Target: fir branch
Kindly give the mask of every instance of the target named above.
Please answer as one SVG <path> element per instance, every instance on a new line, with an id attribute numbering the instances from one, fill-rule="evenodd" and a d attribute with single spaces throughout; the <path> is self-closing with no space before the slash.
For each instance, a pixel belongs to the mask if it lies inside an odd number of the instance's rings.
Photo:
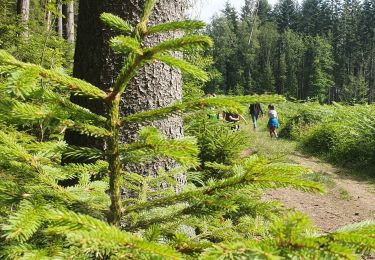
<path id="1" fill-rule="evenodd" d="M 24 147 L 17 143 L 17 140 L 15 136 L 11 136 L 10 132 L 7 134 L 2 131 L 0 131 L 0 145 L 3 149 L 0 149 L 0 154 L 6 158 L 10 160 L 20 160 L 24 162 L 28 162 L 32 160 L 32 155 L 30 155 Z"/>
<path id="2" fill-rule="evenodd" d="M 200 21 L 192 21 L 187 20 L 183 21 L 176 21 L 165 23 L 158 24 L 150 27 L 147 32 L 146 35 L 151 34 L 161 33 L 176 30 L 189 31 L 203 29 L 206 25 L 204 22 Z"/>
<path id="3" fill-rule="evenodd" d="M 285 100 L 283 97 L 275 95 L 263 95 L 261 96 L 250 96 L 228 97 L 224 97 L 208 98 L 175 104 L 167 107 L 137 113 L 127 116 L 122 120 L 122 124 L 126 124 L 142 122 L 152 121 L 164 118 L 169 116 L 173 114 L 184 112 L 184 113 L 189 112 L 200 110 L 211 107 L 216 108 L 221 108 L 226 111 L 241 114 L 245 111 L 244 107 L 240 104 L 257 103 L 273 103 L 282 102 Z"/>
<path id="4" fill-rule="evenodd" d="M 2 99 L 0 102 L 0 110 L 2 113 L 1 117 L 8 121 L 16 123 L 21 123 L 24 125 L 32 123 L 37 123 L 41 120 L 45 120 L 46 118 L 50 117 L 52 112 L 50 106 L 42 105 L 38 105 L 30 103 L 20 102 L 16 100 Z"/>
<path id="5" fill-rule="evenodd" d="M 130 51 L 139 55 L 143 55 L 143 51 L 139 42 L 135 39 L 131 37 L 121 35 L 113 38 L 110 41 L 111 48 L 117 53 L 126 54 Z"/>
<path id="6" fill-rule="evenodd" d="M 105 99 L 107 95 L 103 91 L 87 82 L 68 76 L 56 71 L 50 70 L 45 69 L 37 65 L 22 62 L 17 60 L 8 54 L 4 51 L 0 50 L 0 63 L 2 64 L 16 66 L 22 69 L 34 69 L 39 72 L 39 76 L 43 78 L 48 79 L 60 84 L 74 93 L 78 95 L 86 96 L 95 99 Z"/>
<path id="7" fill-rule="evenodd" d="M 172 67 L 179 68 L 182 72 L 192 76 L 197 79 L 201 81 L 206 81 L 210 78 L 208 78 L 208 74 L 204 71 L 193 65 L 183 60 L 175 58 L 171 56 L 167 55 L 154 55 L 154 59 L 161 61 Z"/>
<path id="8" fill-rule="evenodd" d="M 186 138 L 174 140 L 167 139 L 161 135 L 161 133 L 156 129 L 152 127 L 146 127 L 141 130 L 139 134 L 139 141 L 129 144 L 121 146 L 121 152 L 123 161 L 133 163 L 135 158 L 138 162 L 144 158 L 143 160 L 149 160 L 153 158 L 160 157 L 169 158 L 173 159 L 183 166 L 192 167 L 198 166 L 197 156 L 199 152 L 196 144 L 196 140 L 192 138 Z"/>
<path id="9" fill-rule="evenodd" d="M 44 217 L 44 211 L 43 206 L 39 205 L 37 206 L 26 200 L 23 200 L 20 205 L 20 209 L 14 214 L 9 217 L 7 224 L 2 225 L 1 228 L 5 232 L 5 236 L 7 240 L 15 240 L 19 242 L 24 242 L 28 240 L 38 229 L 41 225 L 43 221 Z"/>
<path id="10" fill-rule="evenodd" d="M 71 211 L 55 210 L 47 212 L 47 218 L 54 223 L 52 227 L 48 229 L 49 232 L 64 235 L 73 243 L 81 246 L 83 250 L 88 250 L 94 253 L 99 253 L 104 252 L 111 253 L 115 255 L 120 253 L 135 254 L 128 250 L 130 249 L 141 250 L 143 253 L 171 259 L 179 259 L 180 255 L 170 248 L 162 245 L 143 241 L 134 235 L 119 230 L 119 229 L 104 222 L 89 216 L 75 213 Z"/>
<path id="11" fill-rule="evenodd" d="M 106 123 L 107 119 L 103 116 L 96 114 L 92 112 L 88 109 L 78 105 L 72 102 L 66 98 L 51 91 L 45 89 L 44 96 L 48 102 L 55 102 L 62 106 L 62 108 L 66 109 L 69 114 L 73 116 L 75 117 L 73 118 L 81 118 L 85 120 L 91 121 L 98 125 L 103 125 Z"/>
<path id="12" fill-rule="evenodd" d="M 145 60 L 143 56 L 140 56 L 135 53 L 130 53 L 127 58 L 125 63 L 116 80 L 113 87 L 113 91 L 107 98 L 107 100 L 114 100 L 117 96 L 122 94 L 125 90 L 131 79 L 135 77 L 137 73 L 141 68 L 147 61 Z"/>
<path id="13" fill-rule="evenodd" d="M 146 48 L 144 52 L 148 55 L 152 56 L 156 54 L 163 53 L 171 51 L 184 51 L 189 50 L 192 48 L 205 48 L 210 47 L 214 44 L 213 43 L 211 38 L 207 36 L 197 35 L 192 35 L 188 36 L 185 36 L 180 38 L 167 40 L 162 42 L 154 47 Z"/>
<path id="14" fill-rule="evenodd" d="M 107 137 L 111 136 L 111 134 L 107 129 L 100 127 L 95 126 L 84 122 L 83 123 L 75 122 L 71 120 L 65 120 L 63 123 L 63 125 L 75 131 L 88 136 L 99 137 Z"/>
<path id="15" fill-rule="evenodd" d="M 255 179 L 256 184 L 260 185 L 264 188 L 280 188 L 291 187 L 295 189 L 297 189 L 308 192 L 313 192 L 324 193 L 325 191 L 323 187 L 323 186 L 318 183 L 309 181 L 292 179 L 288 176 L 263 176 L 265 177 L 260 177 Z"/>
<path id="16" fill-rule="evenodd" d="M 100 150 L 95 148 L 83 147 L 71 146 L 67 146 L 63 153 L 64 158 L 73 160 L 77 160 L 92 161 L 101 159 L 105 156 L 104 155 L 103 151 Z"/>
<path id="17" fill-rule="evenodd" d="M 143 14 L 140 21 L 140 24 L 146 24 L 150 16 L 155 5 L 155 0 L 146 0 L 145 3 L 143 10 Z"/>
<path id="18" fill-rule="evenodd" d="M 132 26 L 121 18 L 115 15 L 108 13 L 102 13 L 100 16 L 101 21 L 106 25 L 109 27 L 118 31 L 125 34 L 132 32 L 133 30 Z"/>

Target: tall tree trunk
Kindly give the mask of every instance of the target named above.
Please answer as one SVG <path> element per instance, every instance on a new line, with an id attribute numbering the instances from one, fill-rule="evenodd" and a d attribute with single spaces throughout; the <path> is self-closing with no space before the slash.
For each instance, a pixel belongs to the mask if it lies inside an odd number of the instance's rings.
<path id="1" fill-rule="evenodd" d="M 17 0 L 17 14 L 20 15 L 21 23 L 22 26 L 24 30 L 23 31 L 22 36 L 24 37 L 28 37 L 28 26 L 30 10 L 30 0 Z"/>
<path id="2" fill-rule="evenodd" d="M 73 43 L 74 43 L 75 39 L 75 34 L 74 25 L 75 27 L 74 20 L 74 0 L 71 0 L 66 6 L 66 38 L 68 42 Z"/>
<path id="3" fill-rule="evenodd" d="M 108 45 L 108 41 L 114 32 L 103 26 L 99 19 L 99 15 L 103 12 L 110 12 L 134 23 L 138 21 L 143 10 L 144 0 L 80 0 L 74 67 L 74 76 L 85 80 L 98 86 L 104 90 L 110 89 L 123 64 L 123 57 L 114 54 Z M 162 63 L 155 63 L 145 67 L 131 83 L 121 100 L 121 115 L 126 115 L 169 105 L 182 99 L 182 78 L 180 72 Z M 184 0 L 158 0 L 150 20 L 151 24 L 183 19 L 184 11 Z M 171 138 L 177 138 L 183 136 L 183 125 L 181 116 L 174 115 L 166 119 L 152 123 L 166 135 Z M 129 142 L 135 140 L 138 132 L 142 125 L 137 124 L 125 126 L 120 134 L 122 142 Z M 89 146 L 101 144 L 90 138 L 85 138 L 73 133 L 67 133 L 66 139 L 70 144 Z M 77 97 L 72 97 L 73 101 L 85 106 L 98 113 L 103 113 L 104 108 L 98 103 Z M 154 172 L 160 167 L 169 168 L 170 164 L 158 161 L 144 168 L 137 170 L 147 174 Z M 173 34 L 165 34 L 150 37 L 145 45 L 155 44 L 167 38 L 176 36 Z"/>
<path id="4" fill-rule="evenodd" d="M 57 3 L 57 11 L 58 15 L 57 20 L 57 32 L 59 37 L 63 37 L 63 20 L 62 13 L 63 15 L 62 8 L 62 0 L 58 0 Z"/>
<path id="5" fill-rule="evenodd" d="M 51 0 L 47 0 L 46 5 L 46 18 L 47 30 L 48 32 L 51 28 L 52 18 L 52 13 L 49 7 L 49 6 L 51 2 Z"/>
<path id="6" fill-rule="evenodd" d="M 368 89 L 368 93 L 369 91 L 368 98 L 368 103 L 371 104 L 373 103 L 374 90 L 375 86 L 375 50 L 374 43 L 371 44 L 370 59 L 369 70 Z"/>

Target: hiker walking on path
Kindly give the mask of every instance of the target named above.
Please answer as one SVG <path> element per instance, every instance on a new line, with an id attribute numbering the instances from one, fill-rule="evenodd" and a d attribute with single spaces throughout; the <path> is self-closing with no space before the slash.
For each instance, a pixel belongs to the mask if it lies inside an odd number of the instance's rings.
<path id="1" fill-rule="evenodd" d="M 259 115 L 261 115 L 263 116 L 264 114 L 260 104 L 258 103 L 254 103 L 256 104 L 250 104 L 249 109 L 250 114 L 253 122 L 254 130 L 256 130 L 257 126 L 257 122 Z"/>
<path id="2" fill-rule="evenodd" d="M 276 129 L 279 127 L 279 124 L 277 112 L 275 109 L 274 105 L 271 105 L 271 103 L 268 107 L 268 118 L 269 116 L 268 126 L 271 138 L 273 137 L 277 138 L 278 136 Z"/>

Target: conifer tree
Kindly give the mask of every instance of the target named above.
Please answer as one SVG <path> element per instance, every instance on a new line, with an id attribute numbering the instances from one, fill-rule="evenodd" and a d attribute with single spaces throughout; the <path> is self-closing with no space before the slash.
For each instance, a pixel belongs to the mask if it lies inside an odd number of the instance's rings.
<path id="1" fill-rule="evenodd" d="M 322 192 L 322 187 L 316 183 L 302 180 L 301 176 L 309 170 L 298 166 L 271 162 L 257 156 L 236 160 L 230 165 L 212 163 L 209 167 L 217 173 L 218 178 L 202 181 L 198 173 L 190 173 L 192 181 L 183 191 L 174 180 L 173 175 L 198 166 L 197 156 L 198 152 L 194 139 L 188 137 L 175 140 L 167 139 L 154 128 L 146 127 L 139 134 L 139 141 L 127 144 L 119 144 L 119 130 L 125 124 L 151 121 L 166 117 L 170 114 L 199 110 L 206 107 L 220 108 L 237 113 L 243 111 L 243 104 L 257 102 L 276 102 L 284 100 L 278 96 L 251 96 L 206 98 L 124 116 L 120 116 L 120 98 L 134 76 L 145 64 L 160 61 L 202 80 L 206 80 L 208 75 L 191 64 L 170 55 L 170 51 L 182 51 L 210 46 L 212 40 L 206 36 L 192 35 L 166 40 L 151 46 L 143 46 L 146 35 L 162 33 L 169 31 L 202 28 L 205 24 L 194 21 L 171 22 L 148 26 L 147 22 L 154 6 L 154 1 L 147 0 L 140 22 L 134 26 L 121 18 L 109 13 L 102 13 L 101 20 L 119 34 L 110 40 L 113 49 L 127 56 L 122 69 L 109 93 L 89 83 L 66 75 L 58 71 L 19 61 L 4 51 L 0 50 L 0 70 L 2 78 L 0 97 L 0 177 L 0 204 L 1 224 L 0 253 L 3 258 L 49 259 L 120 259 L 124 258 L 147 259 L 173 259 L 196 258 L 208 259 L 242 257 L 253 258 L 315 258 L 324 257 L 329 258 L 352 257 L 357 253 L 365 253 L 375 248 L 374 232 L 375 223 L 370 221 L 347 227 L 330 234 L 316 234 L 304 216 L 293 214 L 278 220 L 274 204 L 260 201 L 260 194 L 265 188 L 292 187 L 307 191 Z M 125 171 L 122 166 L 125 162 L 144 163 L 156 157 L 168 157 L 177 161 L 181 167 L 170 171 L 161 171 L 154 177 Z M 86 135 L 100 137 L 106 144 L 106 150 L 77 146 L 70 146 L 61 140 L 61 134 L 68 128 Z M 106 110 L 100 115 L 71 102 L 65 93 L 88 97 L 102 103 Z M 89 164 L 60 164 L 62 152 L 68 157 L 89 160 Z M 33 125 L 48 125 L 46 132 L 50 138 L 41 138 L 31 131 Z M 66 187 L 60 183 L 73 178 L 78 178 L 78 185 Z M 130 195 L 120 196 L 121 187 L 125 188 Z"/>

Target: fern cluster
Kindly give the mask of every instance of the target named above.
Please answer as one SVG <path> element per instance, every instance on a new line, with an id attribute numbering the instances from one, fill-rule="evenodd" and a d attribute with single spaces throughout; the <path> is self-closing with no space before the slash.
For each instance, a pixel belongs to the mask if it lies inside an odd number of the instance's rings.
<path id="1" fill-rule="evenodd" d="M 302 104 L 286 103 L 280 107 L 284 127 L 281 131 L 281 135 L 300 141 L 303 149 L 314 154 L 322 156 L 336 163 L 362 168 L 373 166 L 375 155 L 374 143 L 375 130 L 375 110 L 373 105 L 344 105 L 336 103 L 332 105 L 321 105 L 317 103 L 306 103 Z"/>
<path id="2" fill-rule="evenodd" d="M 0 117 L 0 205 L 1 223 L 0 255 L 6 259 L 169 259 L 200 258 L 204 259 L 259 258 L 325 257 L 330 258 L 351 257 L 375 248 L 375 223 L 368 222 L 326 235 L 314 233 L 304 217 L 294 213 L 284 219 L 278 219 L 276 204 L 260 200 L 263 189 L 282 187 L 290 187 L 313 192 L 322 192 L 322 188 L 316 183 L 304 181 L 300 177 L 309 170 L 298 166 L 270 162 L 263 158 L 255 156 L 226 164 L 206 163 L 217 174 L 204 177 L 200 172 L 199 150 L 195 139 L 190 137 L 173 140 L 166 139 L 155 128 L 143 128 L 137 142 L 122 145 L 119 141 L 120 127 L 127 123 L 152 121 L 175 113 L 184 113 L 211 107 L 236 112 L 244 111 L 243 104 L 254 102 L 276 102 L 284 99 L 277 96 L 216 97 L 176 104 L 169 107 L 139 113 L 120 118 L 119 113 L 120 98 L 130 81 L 143 66 L 156 60 L 164 62 L 198 78 L 205 79 L 207 74 L 190 64 L 170 56 L 170 52 L 212 45 L 209 38 L 194 35 L 165 41 L 156 46 L 143 48 L 142 41 L 148 35 L 173 30 L 200 29 L 204 24 L 192 21 L 167 23 L 148 27 L 147 22 L 155 1 L 145 1 L 144 13 L 139 24 L 134 26 L 111 14 L 102 14 L 102 21 L 121 34 L 110 41 L 116 51 L 128 56 L 111 92 L 107 93 L 92 85 L 59 72 L 19 61 L 4 51 L 0 51 L 1 90 Z M 160 170 L 152 177 L 133 172 L 127 172 L 123 166 L 128 163 L 146 163 L 155 158 L 168 158 L 177 162 L 179 166 L 169 171 Z M 70 146 L 61 139 L 66 129 L 102 139 L 106 144 L 104 150 Z M 98 100 L 106 106 L 106 113 L 100 116 L 66 99 L 66 93 Z M 62 157 L 90 163 L 61 164 Z M 72 179 L 76 184 L 68 185 Z M 185 184 L 183 188 L 179 180 Z"/>

